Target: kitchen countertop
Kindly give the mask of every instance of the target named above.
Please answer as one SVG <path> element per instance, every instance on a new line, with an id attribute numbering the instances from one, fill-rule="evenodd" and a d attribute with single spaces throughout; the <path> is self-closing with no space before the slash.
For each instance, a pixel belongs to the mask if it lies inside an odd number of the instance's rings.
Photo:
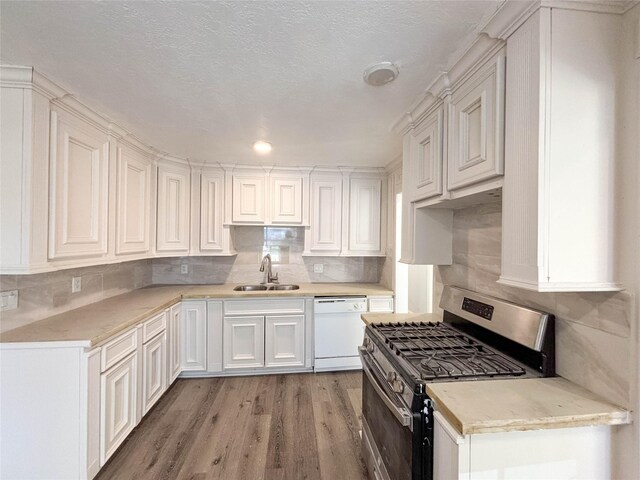
<path id="1" fill-rule="evenodd" d="M 429 314 L 423 313 L 367 313 L 361 315 L 361 319 L 365 324 L 380 323 L 396 323 L 419 322 L 438 322 L 442 321 L 442 314 L 430 313 Z"/>
<path id="2" fill-rule="evenodd" d="M 227 298 L 304 297 L 349 295 L 386 296 L 393 295 L 393 291 L 377 284 L 339 283 L 319 284 L 300 284 L 300 290 L 239 292 L 232 290 L 237 284 L 209 285 L 177 285 L 148 287 L 123 294 L 63 313 L 0 334 L 0 343 L 47 342 L 77 342 L 86 347 L 91 347 L 99 344 L 128 328 L 184 299 Z"/>
<path id="3" fill-rule="evenodd" d="M 436 407 L 455 428 L 463 435 L 502 432 L 604 425 L 618 425 L 631 423 L 631 413 L 604 400 L 585 389 L 561 377 L 550 378 L 489 380 L 477 381 L 432 383 L 426 385 L 426 391 L 435 403 Z"/>

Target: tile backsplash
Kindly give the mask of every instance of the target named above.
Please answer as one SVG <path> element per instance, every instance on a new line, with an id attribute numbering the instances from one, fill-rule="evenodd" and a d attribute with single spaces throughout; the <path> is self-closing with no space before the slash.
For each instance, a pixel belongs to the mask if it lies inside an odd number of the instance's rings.
<path id="1" fill-rule="evenodd" d="M 375 257 L 310 257 L 302 255 L 304 248 L 304 228 L 300 227 L 279 228 L 275 227 L 243 226 L 234 228 L 232 233 L 235 248 L 238 253 L 236 257 L 205 257 L 159 258 L 152 260 L 152 280 L 154 284 L 211 284 L 234 283 L 260 283 L 264 278 L 264 273 L 259 272 L 260 261 L 266 253 L 270 253 L 273 259 L 273 271 L 278 273 L 280 283 L 360 282 L 365 283 L 379 283 L 383 259 Z M 314 264 L 322 264 L 323 273 L 314 273 Z M 188 274 L 181 274 L 181 265 L 187 265 Z"/>
<path id="2" fill-rule="evenodd" d="M 117 264 L 93 266 L 31 275 L 0 275 L 0 291 L 18 290 L 18 309 L 0 312 L 0 333 L 41 319 L 116 295 L 147 286 L 151 284 L 151 260 L 141 260 Z M 72 293 L 72 277 L 81 277 L 81 292 Z"/>
<path id="3" fill-rule="evenodd" d="M 103 265 L 30 275 L 0 275 L 0 291 L 18 290 L 18 309 L 0 312 L 0 333 L 41 319 L 95 302 L 109 297 L 154 284 L 211 284 L 234 283 L 260 283 L 265 275 L 258 271 L 263 254 L 270 253 L 274 259 L 273 270 L 278 273 L 280 283 L 350 282 L 379 283 L 384 259 L 375 257 L 312 257 L 302 256 L 304 244 L 304 227 L 281 228 L 252 226 L 248 227 L 235 227 L 233 232 L 234 242 L 238 255 L 234 257 L 204 257 L 158 258 L 107 265 Z M 80 276 L 82 280 L 82 291 L 72 294 L 72 278 Z M 314 264 L 322 264 L 323 273 L 314 273 Z M 188 273 L 181 274 L 182 265 L 187 265 Z"/>
<path id="4" fill-rule="evenodd" d="M 632 351 L 631 323 L 634 304 L 633 295 L 626 291 L 593 293 L 539 293 L 498 284 L 501 265 L 501 235 L 502 213 L 500 202 L 458 210 L 454 213 L 453 228 L 453 265 L 435 268 L 434 300 L 439 300 L 444 284 L 455 285 L 553 313 L 556 317 L 557 373 L 622 406 L 629 407 L 631 402 L 629 381 L 632 369 L 629 363 Z"/>

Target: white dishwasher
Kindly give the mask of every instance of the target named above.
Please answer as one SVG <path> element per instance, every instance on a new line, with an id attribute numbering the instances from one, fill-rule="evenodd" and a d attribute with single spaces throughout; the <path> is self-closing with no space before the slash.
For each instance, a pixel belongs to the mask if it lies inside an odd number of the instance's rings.
<path id="1" fill-rule="evenodd" d="M 314 313 L 315 335 L 314 339 L 315 351 L 314 371 L 323 371 L 361 369 L 361 363 L 358 351 L 358 347 L 362 344 L 365 326 L 360 317 L 362 313 L 367 313 L 367 296 L 351 296 L 349 297 L 326 297 L 316 298 L 314 302 Z"/>

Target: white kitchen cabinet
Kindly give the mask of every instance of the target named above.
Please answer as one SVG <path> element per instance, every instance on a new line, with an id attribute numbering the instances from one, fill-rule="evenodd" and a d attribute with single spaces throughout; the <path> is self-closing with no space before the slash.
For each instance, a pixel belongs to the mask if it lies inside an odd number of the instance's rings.
<path id="1" fill-rule="evenodd" d="M 334 174 L 324 173 L 311 175 L 311 197 L 310 201 L 311 211 L 310 217 L 311 225 L 305 236 L 305 253 L 312 255 L 338 255 L 342 247 L 342 174 Z"/>
<path id="2" fill-rule="evenodd" d="M 148 156 L 127 145 L 122 144 L 117 147 L 117 186 L 116 231 L 116 255 L 135 254 L 141 255 L 148 254 L 151 248 L 151 212 L 154 205 L 155 189 L 154 190 L 155 169 L 152 159 Z"/>
<path id="3" fill-rule="evenodd" d="M 223 343 L 224 369 L 251 368 L 264 367 L 264 316 L 239 316 L 237 317 L 224 317 L 223 334 L 224 336 Z"/>
<path id="4" fill-rule="evenodd" d="M 304 195 L 309 195 L 305 190 L 303 175 L 297 174 L 291 174 L 279 172 L 271 172 L 269 176 L 269 192 L 271 209 L 270 214 L 269 223 L 277 225 L 302 225 L 304 220 L 303 217 L 303 201 Z"/>
<path id="5" fill-rule="evenodd" d="M 602 454 L 609 451 L 612 433 L 610 426 L 598 426 L 490 433 L 474 435 L 461 435 L 440 412 L 434 412 L 434 454 L 433 477 L 437 479 L 458 480 L 536 480 L 549 478 L 560 479 L 596 478 L 601 479 L 611 478 L 610 456 Z"/>
<path id="6" fill-rule="evenodd" d="M 51 109 L 51 140 L 49 158 L 50 162 L 49 209 L 49 259 L 54 260 L 74 258 L 100 258 L 107 255 L 109 167 L 109 140 L 106 133 L 92 124 L 62 108 L 56 106 Z"/>
<path id="7" fill-rule="evenodd" d="M 168 339 L 168 385 L 172 384 L 180 373 L 182 366 L 182 344 L 183 340 L 182 335 L 182 304 L 178 303 L 170 308 L 168 312 L 168 321 L 167 325 Z"/>
<path id="8" fill-rule="evenodd" d="M 616 277 L 616 198 L 617 131 L 624 128 L 616 107 L 622 91 L 619 80 L 623 66 L 619 54 L 622 31 L 621 15 L 546 8 L 540 8 L 507 39 L 507 75 L 505 160 L 507 173 L 504 181 L 502 223 L 502 270 L 499 283 L 536 291 L 604 291 L 621 289 Z"/>
<path id="9" fill-rule="evenodd" d="M 343 254 L 356 255 L 383 255 L 381 224 L 383 190 L 386 200 L 386 189 L 383 189 L 383 179 L 379 177 L 373 178 L 365 178 L 351 177 L 348 181 L 348 187 L 349 209 L 343 220 L 343 226 L 348 232 L 347 244 L 343 248 Z"/>
<path id="10" fill-rule="evenodd" d="M 189 250 L 190 210 L 190 168 L 186 165 L 163 161 L 158 166 L 157 220 L 157 228 L 156 249 L 159 254 L 188 254 Z"/>
<path id="11" fill-rule="evenodd" d="M 448 189 L 453 190 L 493 178 L 504 173 L 504 106 L 505 84 L 505 54 L 503 48 L 476 71 L 457 88 L 453 91 L 448 101 L 448 144 L 447 148 L 448 178 Z"/>
<path id="12" fill-rule="evenodd" d="M 374 313 L 394 313 L 394 298 L 390 296 L 367 296 L 368 304 L 368 311 Z"/>
<path id="13" fill-rule="evenodd" d="M 232 219 L 233 223 L 263 224 L 266 220 L 266 205 L 268 204 L 267 187 L 267 176 L 264 172 L 246 173 L 233 172 L 232 181 Z"/>
<path id="14" fill-rule="evenodd" d="M 265 367 L 284 366 L 303 366 L 305 357 L 304 353 L 305 337 L 304 339 L 305 325 L 305 315 L 283 315 L 279 316 L 265 316 Z"/>
<path id="15" fill-rule="evenodd" d="M 132 353 L 127 357 L 101 375 L 101 450 L 101 465 L 105 463 L 134 428 L 137 422 L 136 413 L 137 391 L 137 364 L 138 358 L 136 353 Z"/>
<path id="16" fill-rule="evenodd" d="M 224 198 L 224 172 L 218 173 L 203 173 L 200 177 L 200 212 L 199 225 L 200 229 L 199 248 L 201 252 L 214 251 L 222 252 L 225 247 L 223 239 L 223 212 Z"/>
<path id="17" fill-rule="evenodd" d="M 184 301 L 182 304 L 182 364 L 181 369 L 184 371 L 205 371 L 207 367 L 207 307 L 205 301 Z"/>
<path id="18" fill-rule="evenodd" d="M 407 160 L 403 165 L 403 194 L 410 201 L 414 201 L 441 195 L 443 191 L 443 172 L 444 168 L 443 145 L 444 123 L 444 109 L 440 101 L 419 125 L 406 137 L 409 139 Z"/>
<path id="19" fill-rule="evenodd" d="M 142 401 L 143 414 L 145 416 L 166 390 L 167 386 L 166 335 L 164 331 L 147 342 L 143 344 L 143 358 Z"/>
<path id="20" fill-rule="evenodd" d="M 219 300 L 207 300 L 207 373 L 219 373 L 223 371 L 223 302 Z"/>
<path id="21" fill-rule="evenodd" d="M 2 224 L 0 231 L 0 274 L 38 273 L 49 269 L 48 257 L 49 163 L 49 143 L 50 102 L 40 89 L 34 88 L 33 81 L 34 72 L 31 68 L 23 67 L 0 66 L 0 139 L 0 217 Z"/>

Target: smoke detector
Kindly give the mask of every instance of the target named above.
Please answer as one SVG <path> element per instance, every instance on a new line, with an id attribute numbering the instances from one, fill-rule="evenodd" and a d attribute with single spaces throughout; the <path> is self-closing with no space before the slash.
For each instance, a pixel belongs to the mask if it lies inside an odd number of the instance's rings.
<path id="1" fill-rule="evenodd" d="M 399 72 L 398 67 L 394 64 L 390 62 L 382 62 L 371 66 L 366 69 L 363 74 L 363 78 L 366 83 L 373 86 L 381 86 L 391 82 L 398 76 Z"/>

